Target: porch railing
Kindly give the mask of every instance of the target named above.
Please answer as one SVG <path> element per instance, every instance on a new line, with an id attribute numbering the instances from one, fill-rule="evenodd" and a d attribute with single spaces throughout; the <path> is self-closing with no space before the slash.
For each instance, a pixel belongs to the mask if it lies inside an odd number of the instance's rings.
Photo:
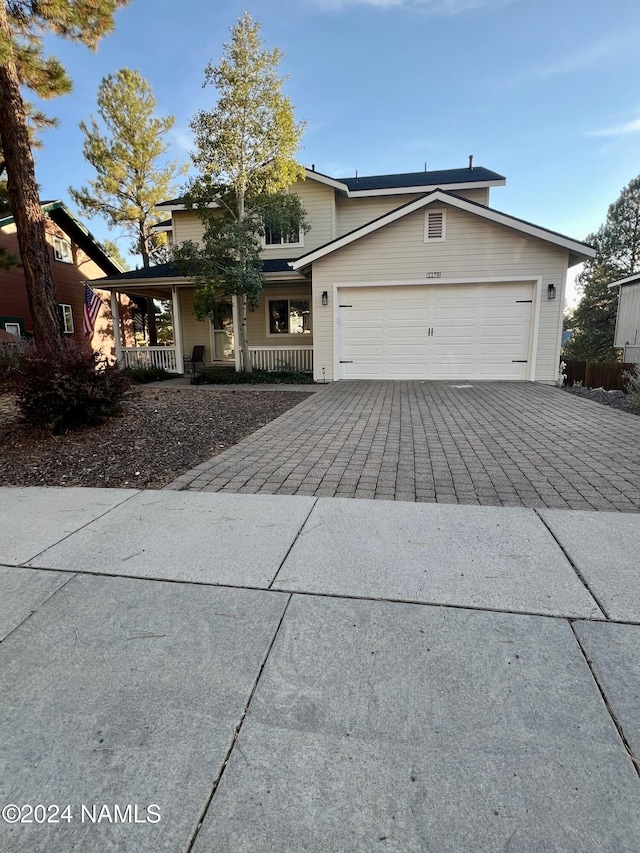
<path id="1" fill-rule="evenodd" d="M 130 347 L 122 349 L 122 366 L 134 368 L 159 368 L 174 373 L 182 372 L 182 365 L 178 365 L 177 360 L 176 347 L 160 346 L 153 347 L 140 347 L 132 348 Z"/>
<path id="2" fill-rule="evenodd" d="M 310 373 L 313 369 L 313 347 L 295 347 L 248 347 L 253 368 L 269 371 L 277 371 L 291 369 Z"/>

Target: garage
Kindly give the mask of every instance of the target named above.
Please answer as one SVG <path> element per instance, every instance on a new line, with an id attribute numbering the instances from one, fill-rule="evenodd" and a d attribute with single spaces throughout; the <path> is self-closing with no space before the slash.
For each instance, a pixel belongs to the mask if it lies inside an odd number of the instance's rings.
<path id="1" fill-rule="evenodd" d="M 523 380 L 530 378 L 530 363 L 534 285 L 530 282 L 497 282 L 477 284 L 389 285 L 338 288 L 336 309 L 338 353 L 337 379 Z"/>

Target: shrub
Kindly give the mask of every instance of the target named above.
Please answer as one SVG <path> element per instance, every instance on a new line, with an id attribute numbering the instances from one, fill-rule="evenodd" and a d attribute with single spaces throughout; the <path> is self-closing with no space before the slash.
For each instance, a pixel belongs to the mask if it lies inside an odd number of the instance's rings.
<path id="1" fill-rule="evenodd" d="M 20 348 L 3 345 L 0 342 L 0 392 L 10 389 L 12 373 L 17 366 L 23 354 Z"/>
<path id="2" fill-rule="evenodd" d="M 52 357 L 35 346 L 30 347 L 20 358 L 17 364 L 11 371 L 11 388 L 16 393 L 18 406 L 27 424 L 45 427 L 58 434 L 80 426 L 96 424 L 121 412 L 121 403 L 130 386 L 130 381 L 116 365 L 110 365 L 103 360 L 98 353 L 86 353 L 74 344 L 68 344 L 66 351 L 60 356 Z"/>
<path id="3" fill-rule="evenodd" d="M 631 370 L 625 372 L 624 376 L 627 381 L 626 386 L 627 394 L 633 404 L 640 407 L 640 366 L 637 366 Z"/>
<path id="4" fill-rule="evenodd" d="M 267 371 L 255 369 L 251 372 L 242 371 L 238 372 L 225 368 L 206 368 L 193 375 L 192 380 L 193 384 L 313 384 L 314 380 L 311 374 L 291 369 L 276 371 Z"/>
<path id="5" fill-rule="evenodd" d="M 125 368 L 122 372 L 130 379 L 133 384 L 146 384 L 151 382 L 168 380 L 176 378 L 176 374 L 171 373 L 162 368 L 148 367 L 134 367 L 132 368 Z"/>

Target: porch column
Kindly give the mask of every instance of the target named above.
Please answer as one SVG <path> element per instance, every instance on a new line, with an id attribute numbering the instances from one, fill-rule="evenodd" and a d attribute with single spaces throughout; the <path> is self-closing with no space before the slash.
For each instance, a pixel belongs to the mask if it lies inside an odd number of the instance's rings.
<path id="1" fill-rule="evenodd" d="M 177 370 L 180 374 L 184 374 L 184 358 L 182 338 L 181 319 L 180 306 L 178 293 L 176 285 L 172 285 L 172 310 L 173 326 L 174 342 L 176 354 L 176 366 Z"/>
<path id="2" fill-rule="evenodd" d="M 239 343 L 239 330 L 238 299 L 236 295 L 233 295 L 232 300 L 232 317 L 234 333 L 234 349 L 235 369 L 237 373 L 241 370 L 241 359 Z"/>
<path id="3" fill-rule="evenodd" d="M 123 356 L 122 351 L 122 344 L 120 322 L 119 301 L 118 303 L 117 293 L 115 290 L 111 290 L 111 306 L 113 333 L 115 349 L 115 354 L 117 362 L 122 368 L 123 365 L 122 360 Z"/>

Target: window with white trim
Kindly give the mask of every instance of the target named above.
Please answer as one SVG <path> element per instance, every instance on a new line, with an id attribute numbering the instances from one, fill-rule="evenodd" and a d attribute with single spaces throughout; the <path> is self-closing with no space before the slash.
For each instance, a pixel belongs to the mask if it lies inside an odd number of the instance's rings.
<path id="1" fill-rule="evenodd" d="M 425 214 L 425 233 L 424 238 L 425 242 L 443 242 L 446 238 L 446 212 L 443 210 L 428 210 Z"/>
<path id="2" fill-rule="evenodd" d="M 64 334 L 72 334 L 74 331 L 74 324 L 72 308 L 71 304 L 59 303 L 59 308 L 61 315 Z"/>
<path id="3" fill-rule="evenodd" d="M 269 335 L 286 334 L 311 334 L 310 315 L 310 301 L 306 299 L 280 299 L 276 300 L 269 300 Z"/>
<path id="4" fill-rule="evenodd" d="M 21 329 L 19 323 L 9 322 L 5 322 L 4 325 L 6 332 L 16 337 L 17 338 L 21 338 Z"/>
<path id="5" fill-rule="evenodd" d="M 57 237 L 53 237 L 53 248 L 55 260 L 65 263 L 73 264 L 73 260 L 71 246 L 70 242 L 64 239 Z"/>
<path id="6" fill-rule="evenodd" d="M 287 233 L 283 234 L 274 229 L 265 226 L 264 243 L 266 248 L 285 245 L 295 247 L 303 246 L 303 234 L 302 230 L 295 228 Z"/>

